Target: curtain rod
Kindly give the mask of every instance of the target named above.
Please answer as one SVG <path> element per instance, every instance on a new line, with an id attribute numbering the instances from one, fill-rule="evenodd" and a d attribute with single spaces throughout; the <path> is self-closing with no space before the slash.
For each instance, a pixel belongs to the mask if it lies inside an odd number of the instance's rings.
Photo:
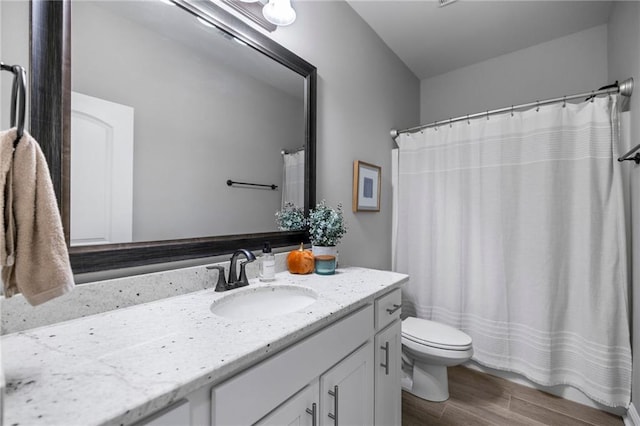
<path id="1" fill-rule="evenodd" d="M 618 93 L 629 98 L 633 91 L 633 78 L 628 78 L 616 86 L 610 88 L 560 97 L 558 98 L 532 102 L 524 104 L 487 111 L 434 122 L 429 124 L 423 125 L 401 130 L 392 129 L 389 133 L 394 140 L 402 133 L 413 133 L 425 129 L 464 120 L 468 120 L 480 117 L 485 117 L 506 112 L 556 103 L 579 98 L 590 97 L 607 94 Z"/>

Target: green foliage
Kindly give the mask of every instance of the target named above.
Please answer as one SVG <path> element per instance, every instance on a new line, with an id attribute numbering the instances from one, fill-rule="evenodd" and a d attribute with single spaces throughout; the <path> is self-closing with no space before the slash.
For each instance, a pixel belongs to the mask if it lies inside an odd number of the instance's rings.
<path id="1" fill-rule="evenodd" d="M 291 202 L 287 202 L 282 210 L 275 213 L 276 223 L 281 231 L 291 231 L 304 230 L 306 227 L 306 220 L 304 216 L 304 212 L 301 208 L 297 207 Z"/>
<path id="2" fill-rule="evenodd" d="M 336 209 L 326 205 L 325 200 L 322 200 L 314 209 L 310 210 L 307 221 L 309 228 L 310 239 L 314 245 L 321 246 L 334 246 L 338 244 L 342 237 L 346 234 L 347 230 L 343 217 L 341 204 L 338 204 Z"/>

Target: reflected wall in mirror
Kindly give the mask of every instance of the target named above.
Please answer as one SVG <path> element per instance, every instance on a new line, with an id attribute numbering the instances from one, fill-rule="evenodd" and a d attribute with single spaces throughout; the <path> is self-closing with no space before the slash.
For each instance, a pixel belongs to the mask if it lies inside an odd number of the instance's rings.
<path id="1" fill-rule="evenodd" d="M 70 216 L 70 252 L 75 273 L 222 254 L 239 247 L 258 249 L 268 239 L 276 247 L 307 239 L 303 232 L 277 232 L 274 213 L 288 200 L 307 209 L 315 203 L 315 68 L 209 2 L 178 1 L 174 6 L 161 1 L 80 1 L 71 3 L 71 87 L 60 94 L 70 108 L 61 137 L 70 154 L 64 161 L 71 179 L 62 179 L 62 211 Z M 227 184 L 227 180 L 276 185 L 277 189 Z M 47 8 L 47 1 L 33 0 L 32 9 Z M 55 25 L 48 25 L 49 36 L 56 31 Z"/>
<path id="2" fill-rule="evenodd" d="M 161 240 L 218 235 L 277 231 L 273 215 L 281 207 L 283 194 L 291 192 L 283 178 L 283 150 L 291 151 L 304 145 L 304 78 L 208 23 L 175 6 L 159 1 L 83 1 L 72 3 L 71 48 L 72 69 L 71 168 L 71 245 Z M 226 184 L 229 179 L 242 182 L 277 185 L 278 189 Z M 297 205 L 302 208 L 304 201 L 299 199 Z"/>

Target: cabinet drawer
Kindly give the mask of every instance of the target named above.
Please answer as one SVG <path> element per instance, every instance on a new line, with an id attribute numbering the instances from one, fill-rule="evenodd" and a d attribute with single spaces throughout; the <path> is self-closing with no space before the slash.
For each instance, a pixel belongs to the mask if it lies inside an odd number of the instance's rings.
<path id="1" fill-rule="evenodd" d="M 400 310 L 401 302 L 401 289 L 398 288 L 375 300 L 375 327 L 377 331 L 381 330 L 392 322 L 400 317 L 401 309 Z"/>

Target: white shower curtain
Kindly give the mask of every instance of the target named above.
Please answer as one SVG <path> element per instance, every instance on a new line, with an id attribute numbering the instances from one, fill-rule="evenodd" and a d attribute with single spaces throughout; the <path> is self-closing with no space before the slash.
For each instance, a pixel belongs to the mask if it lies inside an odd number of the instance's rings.
<path id="1" fill-rule="evenodd" d="M 301 208 L 304 208 L 304 192 L 305 152 L 303 149 L 296 152 L 283 154 L 283 174 L 282 197 L 282 208 L 284 208 L 285 203 L 289 202 Z"/>
<path id="2" fill-rule="evenodd" d="M 596 401 L 611 406 L 627 407 L 630 401 L 631 367 L 625 225 L 620 168 L 618 163 L 616 97 L 604 98 L 578 104 L 557 104 L 530 110 L 449 124 L 398 137 L 399 158 L 395 260 L 397 271 L 410 274 L 410 281 L 403 291 L 403 312 L 458 327 L 473 337 L 474 360 L 489 367 L 517 372 L 542 385 L 572 385 Z"/>

